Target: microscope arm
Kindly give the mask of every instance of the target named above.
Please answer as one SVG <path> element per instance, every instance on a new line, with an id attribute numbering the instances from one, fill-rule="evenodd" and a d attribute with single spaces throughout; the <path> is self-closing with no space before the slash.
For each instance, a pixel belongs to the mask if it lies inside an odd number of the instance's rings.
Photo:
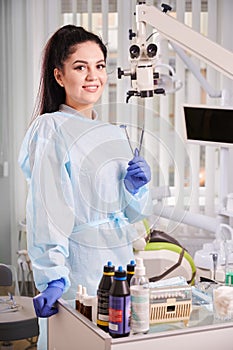
<path id="1" fill-rule="evenodd" d="M 233 53 L 199 33 L 165 13 L 153 6 L 141 4 L 136 6 L 136 21 L 139 23 L 146 23 L 152 26 L 158 30 L 158 32 L 168 39 L 174 42 L 183 48 L 212 66 L 220 72 L 233 79 Z"/>
<path id="2" fill-rule="evenodd" d="M 217 91 L 210 85 L 206 79 L 202 74 L 197 66 L 193 61 L 180 46 L 172 42 L 169 42 L 176 53 L 186 65 L 188 69 L 189 69 L 199 82 L 206 93 L 212 98 L 218 98 L 222 97 L 222 93 L 221 91 Z"/>

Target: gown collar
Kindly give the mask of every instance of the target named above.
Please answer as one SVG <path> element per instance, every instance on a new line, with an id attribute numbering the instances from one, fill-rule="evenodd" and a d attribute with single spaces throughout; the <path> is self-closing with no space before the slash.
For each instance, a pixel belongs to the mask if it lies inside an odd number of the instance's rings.
<path id="1" fill-rule="evenodd" d="M 62 112 L 68 113 L 73 115 L 76 116 L 87 118 L 84 115 L 73 108 L 65 104 L 61 104 L 59 107 L 59 111 Z M 98 115 L 96 111 L 94 110 L 92 110 L 92 120 L 96 120 L 98 119 Z"/>

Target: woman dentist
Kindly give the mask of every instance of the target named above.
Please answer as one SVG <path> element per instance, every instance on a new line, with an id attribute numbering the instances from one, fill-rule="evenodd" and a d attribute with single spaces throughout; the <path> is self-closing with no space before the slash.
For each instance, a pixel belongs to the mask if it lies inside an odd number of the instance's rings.
<path id="1" fill-rule="evenodd" d="M 27 225 L 28 251 L 32 264 L 36 286 L 40 293 L 34 299 L 34 307 L 38 317 L 48 317 L 59 311 L 54 304 L 61 296 L 74 300 L 78 284 L 86 286 L 88 294 L 95 295 L 102 273 L 103 266 L 109 259 L 116 265 L 126 265 L 133 257 L 133 241 L 139 237 L 132 224 L 151 214 L 152 204 L 147 185 L 151 178 L 150 168 L 144 158 L 138 155 L 137 148 L 133 158 L 127 139 L 121 128 L 99 120 L 93 106 L 99 100 L 107 80 L 106 65 L 107 49 L 99 37 L 81 27 L 66 25 L 55 32 L 49 40 L 45 48 L 36 114 L 24 138 L 19 157 L 19 162 L 28 183 L 28 193 L 26 213 Z"/>

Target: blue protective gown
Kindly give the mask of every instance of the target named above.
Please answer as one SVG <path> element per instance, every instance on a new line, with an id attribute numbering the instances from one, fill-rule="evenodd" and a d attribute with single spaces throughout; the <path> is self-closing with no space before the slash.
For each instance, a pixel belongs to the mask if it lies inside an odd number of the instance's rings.
<path id="1" fill-rule="evenodd" d="M 128 142 L 122 129 L 117 126 L 94 119 L 88 119 L 66 105 L 61 105 L 60 110 L 56 112 L 42 115 L 33 122 L 27 132 L 22 145 L 19 157 L 19 163 L 26 177 L 29 186 L 26 211 L 28 246 L 28 251 L 33 267 L 35 283 L 39 291 L 43 291 L 49 282 L 63 277 L 65 281 L 65 297 L 74 300 L 78 284 L 86 285 L 88 294 L 95 295 L 102 275 L 103 267 L 110 259 L 117 268 L 120 264 L 125 267 L 133 257 L 132 242 L 138 238 L 137 231 L 132 224 L 151 214 L 152 204 L 147 186 L 142 187 L 137 194 L 133 196 L 125 189 L 123 180 L 126 173 L 127 165 L 132 156 Z"/>

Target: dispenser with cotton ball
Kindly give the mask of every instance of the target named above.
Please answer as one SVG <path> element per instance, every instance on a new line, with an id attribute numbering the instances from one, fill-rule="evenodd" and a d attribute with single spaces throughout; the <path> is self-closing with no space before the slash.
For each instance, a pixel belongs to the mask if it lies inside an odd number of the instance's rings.
<path id="1" fill-rule="evenodd" d="M 227 320 L 233 319 L 233 288 L 228 286 L 221 286 L 213 290 L 213 297 L 214 315 L 216 319 Z"/>

